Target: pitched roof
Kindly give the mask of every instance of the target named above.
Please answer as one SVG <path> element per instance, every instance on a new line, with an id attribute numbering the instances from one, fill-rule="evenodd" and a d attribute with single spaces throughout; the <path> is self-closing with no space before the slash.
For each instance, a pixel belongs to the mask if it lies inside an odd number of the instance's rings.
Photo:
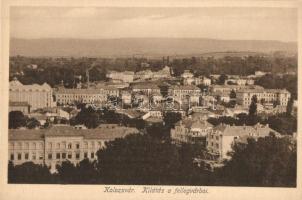
<path id="1" fill-rule="evenodd" d="M 36 89 L 44 90 L 42 89 L 47 90 L 51 90 L 52 88 L 46 83 L 41 84 L 43 85 L 35 84 L 27 85 L 23 85 L 21 82 L 16 79 L 12 80 L 14 81 L 9 82 L 9 88 L 12 89 L 17 89 L 34 90 L 38 90 Z"/>
<path id="2" fill-rule="evenodd" d="M 221 124 L 215 127 L 214 128 L 215 131 L 219 131 L 221 132 L 223 136 L 248 136 L 252 135 L 254 136 L 263 137 L 268 136 L 270 132 L 273 132 L 278 135 L 280 134 L 277 132 L 265 125 L 262 125 L 258 124 L 254 126 L 234 126 L 222 124 Z"/>
<path id="3" fill-rule="evenodd" d="M 10 101 L 9 104 L 9 106 L 29 106 L 31 105 L 27 102 L 14 102 Z"/>
<path id="4" fill-rule="evenodd" d="M 9 140 L 41 140 L 45 137 L 82 137 L 85 139 L 100 139 L 109 140 L 117 138 L 124 137 L 129 134 L 135 133 L 139 133 L 139 132 L 136 128 L 122 127 L 124 126 L 108 128 L 84 129 L 74 129 L 73 127 L 69 126 L 54 126 L 48 129 L 23 129 L 25 130 L 17 129 L 10 129 L 9 132 Z"/>
<path id="5" fill-rule="evenodd" d="M 197 86 L 191 85 L 174 85 L 170 87 L 172 88 L 170 89 L 177 90 L 199 90 L 200 92 L 200 90 Z"/>

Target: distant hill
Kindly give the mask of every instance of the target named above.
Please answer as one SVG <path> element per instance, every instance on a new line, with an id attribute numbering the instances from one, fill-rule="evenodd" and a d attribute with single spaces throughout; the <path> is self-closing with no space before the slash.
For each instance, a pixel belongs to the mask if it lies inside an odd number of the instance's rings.
<path id="1" fill-rule="evenodd" d="M 205 54 L 211 52 L 224 52 L 228 51 L 239 52 L 255 52 L 268 53 L 274 51 L 284 51 L 293 53 L 297 53 L 297 43 L 293 42 L 266 41 L 252 40 L 226 40 L 204 39 L 198 38 L 194 39 L 184 38 L 132 38 L 110 39 L 39 39 L 22 39 L 12 38 L 10 41 L 10 55 L 13 56 L 17 55 L 28 56 L 62 56 L 67 57 L 71 56 L 76 57 L 87 56 L 94 57 L 131 56 L 135 54 L 142 54 L 147 57 L 153 57 L 165 55 L 177 56 L 184 55 L 194 55 Z"/>

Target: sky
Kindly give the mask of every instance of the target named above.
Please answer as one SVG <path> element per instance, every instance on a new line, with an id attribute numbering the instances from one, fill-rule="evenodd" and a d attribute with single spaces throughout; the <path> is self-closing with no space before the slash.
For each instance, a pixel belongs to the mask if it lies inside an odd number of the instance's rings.
<path id="1" fill-rule="evenodd" d="M 235 40 L 264 40 L 297 41 L 297 10 L 293 8 L 223 8 L 216 7 L 212 8 L 133 8 L 77 7 L 11 7 L 10 12 L 10 36 L 14 38 L 36 39 L 37 38 L 74 38 L 93 39 L 116 38 L 152 38 L 157 37 L 172 38 L 205 38 Z"/>

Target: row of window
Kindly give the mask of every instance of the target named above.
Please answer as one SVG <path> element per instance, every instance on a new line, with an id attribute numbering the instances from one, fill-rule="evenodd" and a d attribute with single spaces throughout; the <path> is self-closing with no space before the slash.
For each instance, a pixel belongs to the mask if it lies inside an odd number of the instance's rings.
<path id="1" fill-rule="evenodd" d="M 47 155 L 48 160 L 58 159 L 56 160 L 65 159 L 71 159 L 75 158 L 75 159 L 79 160 L 81 157 L 81 153 L 75 153 L 75 157 L 74 158 L 72 153 L 73 152 L 70 152 L 66 153 L 55 153 L 57 154 L 48 153 L 48 157 Z M 88 153 L 89 152 L 84 152 L 83 154 L 83 158 L 89 158 L 94 159 L 95 157 L 95 153 L 93 152 L 90 153 L 90 157 Z M 54 156 L 55 154 L 55 158 Z"/>
<path id="2" fill-rule="evenodd" d="M 9 149 L 14 149 L 19 150 L 23 149 L 27 150 L 32 149 L 34 150 L 38 148 L 39 149 L 43 149 L 44 147 L 44 143 L 42 142 L 31 142 L 33 143 L 25 142 L 26 143 L 18 142 L 10 142 L 9 145 Z M 81 147 L 80 143 L 76 143 L 76 144 L 69 143 L 66 145 L 66 142 L 61 142 L 63 143 L 56 143 L 55 149 L 67 149 L 65 148 L 70 149 L 74 148 L 76 149 L 80 149 Z M 92 148 L 95 148 L 95 142 L 91 140 L 90 145 L 88 142 L 84 142 L 83 144 L 83 148 L 87 150 L 88 146 Z M 53 149 L 54 147 L 53 143 L 51 142 L 50 141 L 47 145 L 47 149 Z M 100 141 L 96 143 L 100 149 L 103 145 L 104 147 L 104 142 Z"/>
<path id="3" fill-rule="evenodd" d="M 80 143 L 72 144 L 73 143 L 68 143 L 67 145 L 67 149 L 73 149 L 71 148 L 80 149 L 81 147 Z M 95 148 L 95 142 L 93 141 L 91 141 L 90 144 L 88 142 L 84 142 L 83 144 L 83 148 L 85 149 L 89 148 L 88 147 L 89 144 L 89 147 L 94 148 Z M 56 143 L 56 144 L 55 148 L 58 149 L 66 149 L 66 142 L 62 142 L 64 143 Z M 47 149 L 54 149 L 54 146 L 52 142 L 49 142 L 47 145 Z M 100 147 L 104 146 L 104 142 L 100 141 L 98 143 L 97 141 L 98 148 L 102 148 Z"/>
<path id="4" fill-rule="evenodd" d="M 214 139 L 214 135 L 212 133 L 211 135 L 211 139 Z M 219 140 L 219 136 L 215 136 L 215 139 L 218 140 Z"/>
<path id="5" fill-rule="evenodd" d="M 17 143 L 10 142 L 9 144 L 9 148 L 12 149 L 20 149 L 18 150 L 25 149 L 37 149 L 38 146 L 39 149 L 43 149 L 44 145 L 43 142 L 32 142 L 31 144 L 28 142 L 23 143 L 21 142 L 15 142 Z"/>
<path id="6" fill-rule="evenodd" d="M 11 161 L 18 160 L 43 160 L 43 156 L 44 157 L 42 153 L 40 153 L 38 157 L 37 157 L 36 153 L 32 153 L 31 156 L 31 158 L 29 158 L 29 153 L 17 153 L 17 157 L 15 157 L 15 154 L 11 153 L 10 155 L 10 159 Z M 57 159 L 57 160 L 64 159 L 73 159 L 73 155 L 70 151 L 69 153 L 58 153 L 54 154 L 50 153 L 47 154 L 47 158 L 50 160 Z M 94 159 L 95 157 L 95 153 L 93 152 L 92 151 L 89 155 L 88 152 L 84 152 L 83 154 L 83 158 L 89 158 Z M 76 153 L 74 158 L 78 160 L 81 158 L 80 153 Z"/>
<path id="7" fill-rule="evenodd" d="M 42 153 L 38 154 L 40 155 L 38 156 L 34 153 L 33 152 L 30 159 L 29 157 L 29 153 L 17 153 L 17 157 L 15 159 L 15 154 L 11 153 L 13 154 L 10 154 L 10 159 L 11 161 L 16 160 L 23 160 L 21 159 L 28 160 L 43 160 L 43 156 L 44 157 Z"/>

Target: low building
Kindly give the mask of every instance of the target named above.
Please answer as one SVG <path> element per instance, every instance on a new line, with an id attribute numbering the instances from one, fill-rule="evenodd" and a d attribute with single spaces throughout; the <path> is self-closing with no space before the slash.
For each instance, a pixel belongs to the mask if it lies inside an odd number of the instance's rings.
<path id="1" fill-rule="evenodd" d="M 230 157 L 228 154 L 228 152 L 232 151 L 232 145 L 236 142 L 240 141 L 241 142 L 246 141 L 246 139 L 250 137 L 256 139 L 260 137 L 265 137 L 270 135 L 270 133 L 274 133 L 278 136 L 280 135 L 279 133 L 271 129 L 268 125 L 264 125 L 258 124 L 254 126 L 234 126 L 222 124 L 220 124 L 212 129 L 208 134 L 206 140 L 207 150 L 212 154 L 219 160 L 229 159 Z"/>
<path id="2" fill-rule="evenodd" d="M 30 113 L 30 105 L 26 102 L 9 102 L 9 112 L 14 111 L 19 111 L 26 115 Z"/>
<path id="3" fill-rule="evenodd" d="M 141 71 L 135 73 L 134 79 L 139 80 L 145 80 L 152 79 L 153 77 L 153 72 L 149 69 Z"/>
<path id="4" fill-rule="evenodd" d="M 120 81 L 128 83 L 130 83 L 134 81 L 134 72 L 132 71 L 116 72 L 118 71 L 111 71 L 106 74 L 106 77 L 110 79 L 114 82 L 117 81 L 117 82 Z"/>
<path id="5" fill-rule="evenodd" d="M 171 71 L 170 67 L 166 66 L 164 68 L 158 71 L 154 72 L 153 73 L 153 79 L 160 79 L 171 78 Z"/>
<path id="6" fill-rule="evenodd" d="M 49 129 L 42 129 L 38 130 L 34 129 L 18 130 L 20 129 L 9 130 L 9 158 L 15 166 L 30 161 L 36 164 L 41 164 L 51 167 L 51 172 L 55 172 L 55 166 L 62 163 L 62 161 L 68 160 L 75 164 L 86 158 L 90 160 L 96 160 L 96 152 L 101 148 L 105 148 L 105 142 L 124 137 L 130 134 L 134 134 L 138 133 L 138 129 L 119 126 L 105 126 L 95 129 L 78 129 L 68 126 L 56 126 Z"/>
<path id="7" fill-rule="evenodd" d="M 188 77 L 183 79 L 183 84 L 186 85 L 202 85 L 207 86 L 211 85 L 211 79 L 210 79 L 206 77 L 201 76 L 199 77 Z"/>

